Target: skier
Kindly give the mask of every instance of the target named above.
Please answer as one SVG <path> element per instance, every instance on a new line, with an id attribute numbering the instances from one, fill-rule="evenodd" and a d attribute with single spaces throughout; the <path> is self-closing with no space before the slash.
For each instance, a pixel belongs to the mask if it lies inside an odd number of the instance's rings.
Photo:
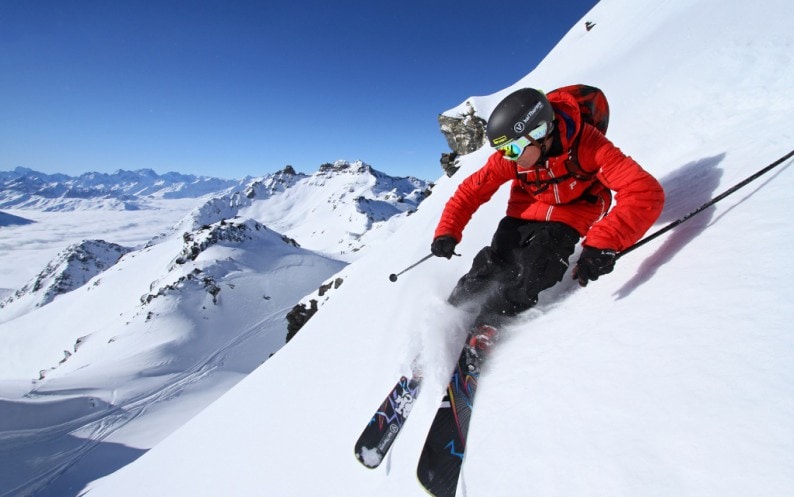
<path id="1" fill-rule="evenodd" d="M 551 92 L 548 97 L 538 90 L 525 88 L 510 94 L 494 108 L 485 130 L 490 144 L 495 150 L 483 167 L 464 180 L 447 203 L 437 226 L 430 249 L 435 256 L 451 258 L 467 224 L 476 210 L 491 198 L 503 183 L 512 181 L 506 216 L 500 221 L 490 244 L 476 254 L 470 270 L 458 282 L 448 299 L 452 305 L 478 304 L 479 312 L 473 329 L 484 329 L 488 338 L 508 319 L 528 309 L 537 303 L 539 293 L 562 280 L 580 237 L 584 237 L 583 248 L 572 275 L 583 286 L 612 271 L 617 254 L 639 240 L 661 214 L 665 194 L 657 180 L 617 148 L 594 126 L 585 122 L 576 96 L 564 91 Z M 617 205 L 609 212 L 613 190 Z"/>

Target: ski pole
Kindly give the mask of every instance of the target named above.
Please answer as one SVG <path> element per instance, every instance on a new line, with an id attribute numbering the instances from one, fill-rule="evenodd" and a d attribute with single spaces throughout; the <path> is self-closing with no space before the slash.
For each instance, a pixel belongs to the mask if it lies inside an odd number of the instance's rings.
<path id="1" fill-rule="evenodd" d="M 433 257 L 432 252 L 415 263 L 408 267 L 398 273 L 393 273 L 389 275 L 389 280 L 392 282 L 396 282 L 399 276 L 417 266 L 423 262 Z"/>
<path id="2" fill-rule="evenodd" d="M 794 149 L 785 155 L 734 186 L 681 218 L 674 221 L 660 229 L 621 252 L 616 255 L 616 259 L 630 252 L 654 239 L 679 225 L 738 190 L 779 165 L 794 156 Z"/>

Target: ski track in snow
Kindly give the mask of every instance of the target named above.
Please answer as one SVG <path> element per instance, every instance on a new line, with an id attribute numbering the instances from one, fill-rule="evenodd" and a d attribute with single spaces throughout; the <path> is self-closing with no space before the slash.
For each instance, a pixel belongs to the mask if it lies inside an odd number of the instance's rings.
<path id="1" fill-rule="evenodd" d="M 67 458 L 62 454 L 56 454 L 52 457 L 45 457 L 47 469 L 38 474 L 34 479 L 4 493 L 2 497 L 17 495 L 32 495 L 45 488 L 67 471 L 83 457 L 113 434 L 141 416 L 154 406 L 177 398 L 189 386 L 211 375 L 223 364 L 226 357 L 235 350 L 245 346 L 246 342 L 266 330 L 266 324 L 284 313 L 279 310 L 264 318 L 259 324 L 240 334 L 186 370 L 180 372 L 158 388 L 125 400 L 119 404 L 109 404 L 105 410 L 79 417 L 57 425 L 29 430 L 17 430 L 9 432 L 0 432 L 0 453 L 7 452 L 13 456 L 14 449 L 26 446 L 32 442 L 38 444 L 48 440 L 50 444 L 65 437 L 78 438 L 82 442 L 76 447 L 69 448 Z M 79 394 L 88 393 L 74 390 L 50 390 L 41 392 L 34 389 L 25 398 L 35 400 L 50 397 L 73 401 L 105 403 L 94 397 L 87 397 Z M 36 409 L 36 404 L 31 404 L 31 415 Z"/>

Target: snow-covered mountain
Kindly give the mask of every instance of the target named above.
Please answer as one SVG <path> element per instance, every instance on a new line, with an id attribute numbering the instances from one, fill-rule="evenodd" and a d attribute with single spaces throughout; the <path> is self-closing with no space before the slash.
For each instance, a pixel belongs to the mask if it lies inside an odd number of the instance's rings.
<path id="1" fill-rule="evenodd" d="M 352 197 L 351 205 L 372 222 L 384 221 L 396 213 L 414 210 L 428 192 L 431 185 L 426 181 L 414 178 L 396 178 L 383 174 L 361 161 L 350 162 L 340 160 L 322 165 L 316 173 L 309 175 L 298 173 L 289 165 L 279 172 L 255 178 L 249 177 L 238 180 L 228 180 L 170 172 L 162 176 L 149 169 L 130 171 L 119 170 L 112 174 L 92 172 L 75 177 L 61 174 L 47 174 L 20 167 L 10 171 L 0 171 L 0 209 L 25 209 L 43 211 L 67 211 L 83 209 L 107 209 L 134 210 L 148 207 L 147 200 L 234 196 L 243 192 L 247 199 L 267 200 L 284 194 L 303 182 L 313 193 L 318 194 L 335 209 L 345 197 Z M 299 198 L 297 203 L 306 202 L 307 192 L 292 193 Z M 330 191 L 337 188 L 346 190 L 324 194 L 318 190 Z"/>
<path id="2" fill-rule="evenodd" d="M 12 295 L 0 301 L 0 322 L 9 321 L 17 316 L 52 302 L 58 296 L 80 287 L 97 275 L 114 265 L 125 254 L 132 250 L 119 245 L 99 240 L 85 240 L 81 243 L 71 245 L 62 251 L 32 280 Z"/>
<path id="3" fill-rule="evenodd" d="M 244 217 L 228 220 L 242 237 L 209 235 L 224 228 L 220 220 L 188 231 L 189 237 L 171 236 L 121 259 L 96 286 L 87 285 L 0 327 L 0 347 L 10 360 L 0 362 L 0 495 L 180 496 L 255 495 L 425 496 L 414 477 L 417 459 L 465 330 L 466 316 L 444 303 L 448 293 L 503 216 L 507 191 L 502 189 L 475 214 L 453 260 L 431 259 L 390 283 L 386 277 L 425 256 L 441 209 L 460 181 L 483 163 L 491 151 L 483 149 L 461 158 L 457 175 L 439 180 L 430 196 L 385 242 L 371 247 L 343 271 Z M 505 331 L 480 380 L 458 495 L 474 496 L 788 496 L 794 494 L 794 367 L 794 336 L 790 331 L 794 310 L 789 289 L 794 269 L 788 262 L 794 229 L 785 209 L 794 183 L 790 159 L 767 175 L 619 261 L 614 272 L 581 290 L 569 277 L 542 295 L 538 306 Z M 582 81 L 605 89 L 612 110 L 609 137 L 661 180 L 668 196 L 656 229 L 681 217 L 789 151 L 794 143 L 793 113 L 794 45 L 789 1 L 763 0 L 750 7 L 714 0 L 602 0 L 530 74 L 493 95 L 470 98 L 448 114 L 470 106 L 485 118 L 502 96 L 520 86 L 552 88 Z M 373 472 L 354 459 L 352 445 L 384 395 L 417 355 L 427 377 L 410 419 L 383 465 Z M 319 309 L 287 346 L 246 376 L 273 349 L 264 330 L 294 302 L 317 300 Z M 305 292 L 276 301 L 277 280 L 306 278 Z M 44 380 L 31 382 L 41 364 L 51 365 Z M 323 269 L 293 275 L 311 260 Z M 331 292 L 320 297 L 315 272 Z M 132 291 L 140 295 L 132 305 L 126 300 Z"/>
<path id="4" fill-rule="evenodd" d="M 189 220 L 193 225 L 184 227 L 191 229 L 201 225 L 235 217 L 256 219 L 277 231 L 295 239 L 301 246 L 334 257 L 349 261 L 356 260 L 361 249 L 389 236 L 419 205 L 430 194 L 431 182 L 411 177 L 397 178 L 381 173 L 362 161 L 336 161 L 322 166 L 312 175 L 298 174 L 291 168 L 249 182 L 245 189 L 228 195 L 211 199 L 197 209 Z"/>

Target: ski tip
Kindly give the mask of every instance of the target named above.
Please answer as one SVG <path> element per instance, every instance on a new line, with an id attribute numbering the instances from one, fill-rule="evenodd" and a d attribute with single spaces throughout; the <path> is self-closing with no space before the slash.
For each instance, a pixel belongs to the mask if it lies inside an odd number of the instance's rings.
<path id="1" fill-rule="evenodd" d="M 355 455 L 359 462 L 365 467 L 372 469 L 377 468 L 383 460 L 383 455 L 375 448 L 360 447 L 362 448 L 356 448 Z"/>

